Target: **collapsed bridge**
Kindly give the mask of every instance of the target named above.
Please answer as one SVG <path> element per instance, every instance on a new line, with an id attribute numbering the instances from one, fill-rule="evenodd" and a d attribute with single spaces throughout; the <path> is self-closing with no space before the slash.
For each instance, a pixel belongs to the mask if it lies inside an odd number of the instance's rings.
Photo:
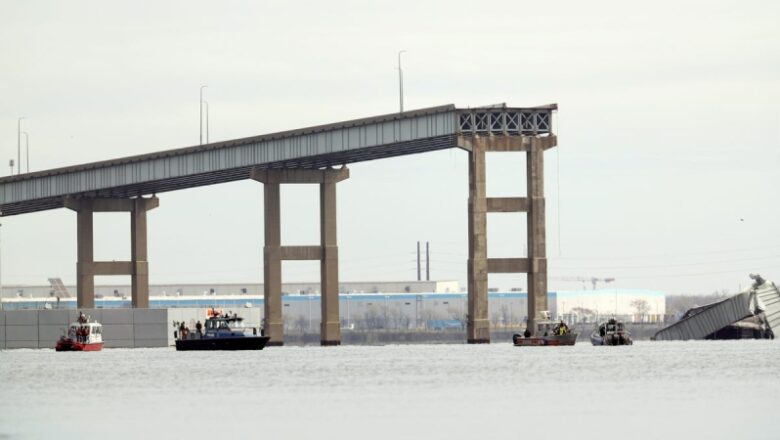
<path id="1" fill-rule="evenodd" d="M 755 281 L 749 289 L 734 296 L 706 305 L 693 308 L 683 315 L 680 320 L 656 333 L 653 340 L 682 340 L 718 338 L 717 333 L 730 326 L 735 326 L 741 321 L 758 316 L 763 323 L 763 331 L 780 332 L 780 291 L 774 283 L 766 281 L 758 275 L 750 275 Z"/>

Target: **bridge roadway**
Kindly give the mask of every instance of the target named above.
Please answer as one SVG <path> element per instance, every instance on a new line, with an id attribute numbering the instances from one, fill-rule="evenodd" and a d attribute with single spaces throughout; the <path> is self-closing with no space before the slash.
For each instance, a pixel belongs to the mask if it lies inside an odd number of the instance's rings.
<path id="1" fill-rule="evenodd" d="M 203 145 L 41 171 L 0 178 L 0 217 L 64 207 L 64 196 L 129 198 L 182 189 L 248 179 L 253 168 L 292 168 L 317 169 L 357 162 L 457 147 L 457 136 L 462 135 L 542 135 L 551 133 L 551 114 L 556 105 L 528 108 L 510 108 L 502 106 L 458 110 L 453 104 L 435 107 L 214 143 Z"/>
<path id="2" fill-rule="evenodd" d="M 19 175 L 0 179 L 0 217 L 66 207 L 77 212 L 77 307 L 94 308 L 94 277 L 100 275 L 130 275 L 132 308 L 149 308 L 149 265 L 147 259 L 147 212 L 160 206 L 156 195 L 168 191 L 254 178 L 264 185 L 264 330 L 270 338 L 269 345 L 283 345 L 283 324 L 281 294 L 281 263 L 285 260 L 318 260 L 321 264 L 321 344 L 340 345 L 336 190 L 336 184 L 350 176 L 345 164 L 450 148 L 461 148 L 469 152 L 468 239 L 469 243 L 467 340 L 471 343 L 489 343 L 487 279 L 489 273 L 526 273 L 528 277 L 528 327 L 533 331 L 538 312 L 547 309 L 547 274 L 543 151 L 558 145 L 552 129 L 552 114 L 558 107 L 553 105 L 520 109 L 503 105 L 462 109 L 448 105 L 301 129 Z M 280 230 L 280 184 L 318 184 L 320 188 L 320 244 L 310 246 L 282 246 Z M 527 258 L 487 258 L 487 216 L 489 212 L 523 212 L 527 214 Z M 486 152 L 520 152 L 526 154 L 527 196 L 495 198 L 486 197 Z M 130 214 L 131 261 L 94 261 L 93 218 L 94 212 L 126 212 Z"/>

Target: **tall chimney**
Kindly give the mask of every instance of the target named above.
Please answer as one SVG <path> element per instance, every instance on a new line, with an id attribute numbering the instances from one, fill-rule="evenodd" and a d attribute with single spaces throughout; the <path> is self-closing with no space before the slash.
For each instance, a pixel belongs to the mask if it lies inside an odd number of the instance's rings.
<path id="1" fill-rule="evenodd" d="M 421 281 L 421 256 L 420 241 L 418 241 L 417 244 L 417 281 Z"/>
<path id="2" fill-rule="evenodd" d="M 429 246 L 429 242 L 426 241 L 426 281 L 430 281 L 430 257 Z"/>

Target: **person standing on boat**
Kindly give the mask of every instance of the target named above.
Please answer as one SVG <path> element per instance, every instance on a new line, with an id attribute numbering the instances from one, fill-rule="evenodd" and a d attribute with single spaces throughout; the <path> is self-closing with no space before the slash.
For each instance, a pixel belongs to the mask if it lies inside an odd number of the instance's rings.
<path id="1" fill-rule="evenodd" d="M 202 338 L 202 323 L 198 320 L 196 323 L 196 332 L 198 336 L 198 338 Z"/>

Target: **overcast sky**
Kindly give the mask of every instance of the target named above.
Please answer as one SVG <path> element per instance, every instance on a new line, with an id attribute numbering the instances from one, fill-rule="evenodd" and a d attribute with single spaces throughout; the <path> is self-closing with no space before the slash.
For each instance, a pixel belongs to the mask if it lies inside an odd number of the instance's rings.
<path id="1" fill-rule="evenodd" d="M 670 293 L 705 293 L 747 285 L 750 271 L 780 282 L 780 8 L 777 1 L 686 2 L 560 2 L 516 1 L 376 2 L 354 1 L 302 2 L 44 2 L 2 2 L 0 14 L 0 174 L 8 175 L 8 160 L 17 155 L 17 117 L 30 137 L 31 171 L 198 144 L 198 87 L 207 83 L 205 97 L 210 105 L 210 139 L 216 141 L 388 113 L 398 109 L 397 51 L 403 49 L 406 109 L 453 103 L 462 107 L 504 102 L 513 107 L 557 103 L 558 148 L 545 153 L 550 289 L 580 289 L 577 277 L 614 277 L 616 287 L 658 289 Z M 452 150 L 351 165 L 351 178 L 338 186 L 341 281 L 415 279 L 415 241 L 431 241 L 431 278 L 466 281 L 467 235 L 467 153 Z M 151 283 L 262 282 L 262 185 L 251 180 L 160 195 L 160 208 L 148 213 Z M 2 284 L 45 284 L 48 276 L 76 282 L 76 214 L 63 209 L 2 218 Z M 317 187 L 297 186 L 282 189 L 283 245 L 319 243 Z M 523 256 L 526 220 L 519 214 L 491 214 L 488 221 L 489 257 Z M 488 196 L 523 195 L 525 190 L 524 156 L 494 153 L 488 157 Z M 96 259 L 129 259 L 129 215 L 100 213 L 96 218 Z M 318 262 L 285 262 L 284 281 L 318 281 Z M 525 287 L 524 275 L 490 275 L 491 287 Z M 97 284 L 129 282 L 129 277 L 98 277 Z"/>

